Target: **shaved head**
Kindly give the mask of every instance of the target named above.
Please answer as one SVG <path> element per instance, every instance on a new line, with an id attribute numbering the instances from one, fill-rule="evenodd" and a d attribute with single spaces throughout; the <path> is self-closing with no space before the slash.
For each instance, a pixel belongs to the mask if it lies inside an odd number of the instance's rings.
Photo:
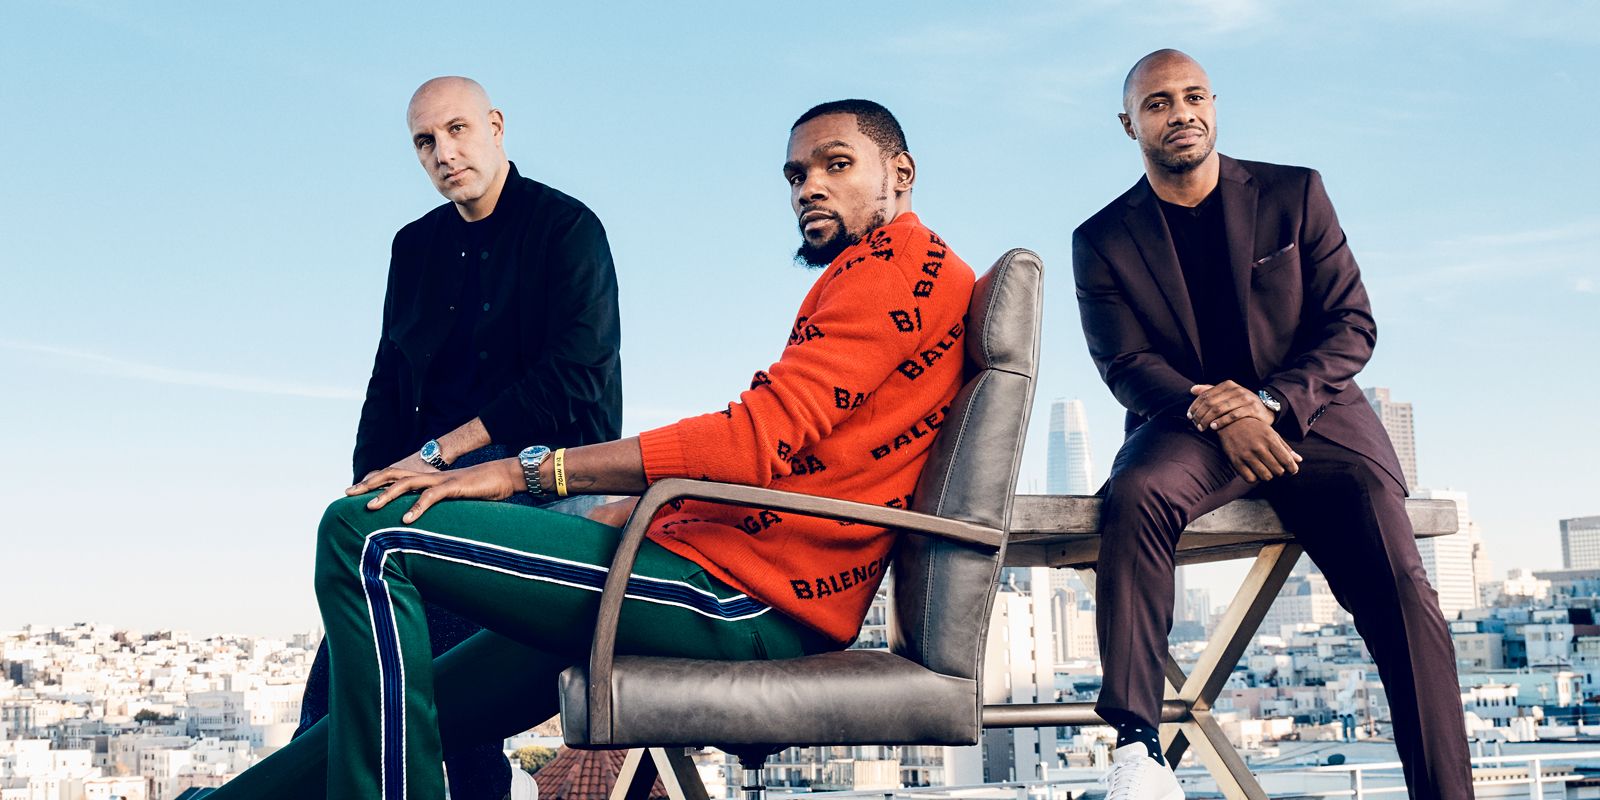
<path id="1" fill-rule="evenodd" d="M 1137 61 L 1126 75 L 1123 88 L 1123 107 L 1125 112 L 1130 112 L 1135 104 L 1134 94 L 1139 83 L 1139 79 L 1146 71 L 1172 63 L 1183 63 L 1192 65 L 1203 75 L 1204 71 L 1197 61 L 1180 50 L 1165 48 L 1149 53 Z"/>
<path id="2" fill-rule="evenodd" d="M 482 219 L 492 212 L 510 169 L 502 144 L 505 121 L 502 112 L 493 106 L 485 89 L 473 79 L 456 76 L 444 76 L 428 80 L 416 89 L 407 107 L 407 126 L 419 161 L 440 193 L 455 204 L 464 219 L 470 222 Z"/>
<path id="3" fill-rule="evenodd" d="M 465 103 L 471 108 L 485 115 L 494 107 L 485 89 L 474 79 L 458 76 L 442 76 L 428 80 L 415 90 L 407 107 L 407 122 L 409 127 L 414 113 L 420 103 L 432 98 L 447 97 Z"/>

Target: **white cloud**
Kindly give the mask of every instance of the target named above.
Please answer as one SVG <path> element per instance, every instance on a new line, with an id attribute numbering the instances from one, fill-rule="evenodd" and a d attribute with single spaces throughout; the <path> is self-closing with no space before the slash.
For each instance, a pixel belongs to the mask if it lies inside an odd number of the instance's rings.
<path id="1" fill-rule="evenodd" d="M 54 357 L 53 365 L 77 371 L 149 382 L 259 394 L 291 396 L 314 399 L 360 400 L 363 394 L 350 388 L 321 386 L 247 375 L 169 367 L 87 351 L 22 341 L 0 339 L 0 349 Z"/>

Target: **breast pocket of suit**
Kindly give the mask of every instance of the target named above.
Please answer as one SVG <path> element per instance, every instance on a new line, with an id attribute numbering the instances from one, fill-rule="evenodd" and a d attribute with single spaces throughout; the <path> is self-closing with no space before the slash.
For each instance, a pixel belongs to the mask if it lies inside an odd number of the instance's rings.
<path id="1" fill-rule="evenodd" d="M 1291 242 L 1264 256 L 1255 260 L 1252 266 L 1252 283 L 1258 286 L 1264 285 L 1269 279 L 1298 274 L 1299 254 L 1295 243 Z"/>

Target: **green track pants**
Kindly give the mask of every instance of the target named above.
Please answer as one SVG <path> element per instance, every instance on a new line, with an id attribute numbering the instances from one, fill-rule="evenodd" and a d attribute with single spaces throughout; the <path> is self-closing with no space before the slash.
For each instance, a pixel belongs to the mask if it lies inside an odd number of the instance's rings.
<path id="1" fill-rule="evenodd" d="M 580 517 L 503 503 L 452 501 L 437 504 L 412 525 L 399 522 L 413 498 L 402 498 L 375 512 L 365 509 L 369 496 L 342 499 L 329 506 L 319 529 L 315 584 L 332 657 L 330 715 L 290 744 L 211 795 L 211 800 L 321 797 L 394 800 L 438 800 L 444 796 L 442 744 L 503 739 L 547 719 L 558 710 L 556 677 L 564 668 L 587 660 L 600 593 L 620 531 Z M 793 657 L 837 647 L 822 636 L 709 576 L 701 567 L 646 540 L 631 575 L 618 633 L 619 653 L 734 660 Z M 423 599 L 482 624 L 487 629 L 436 659 L 431 658 Z"/>

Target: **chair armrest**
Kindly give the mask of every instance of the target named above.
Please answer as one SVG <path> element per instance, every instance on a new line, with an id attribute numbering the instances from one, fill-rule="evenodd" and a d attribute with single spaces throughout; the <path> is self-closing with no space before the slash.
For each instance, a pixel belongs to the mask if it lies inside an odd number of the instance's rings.
<path id="1" fill-rule="evenodd" d="M 730 505 L 751 505 L 830 519 L 899 529 L 998 551 L 1004 542 L 1003 531 L 963 521 L 882 506 L 750 486 L 675 478 L 657 481 L 642 496 L 625 525 L 602 592 L 591 651 L 588 675 L 590 738 L 597 744 L 609 742 L 611 735 L 611 679 L 618 623 L 629 577 L 650 522 L 659 509 L 672 500 L 691 499 Z"/>

